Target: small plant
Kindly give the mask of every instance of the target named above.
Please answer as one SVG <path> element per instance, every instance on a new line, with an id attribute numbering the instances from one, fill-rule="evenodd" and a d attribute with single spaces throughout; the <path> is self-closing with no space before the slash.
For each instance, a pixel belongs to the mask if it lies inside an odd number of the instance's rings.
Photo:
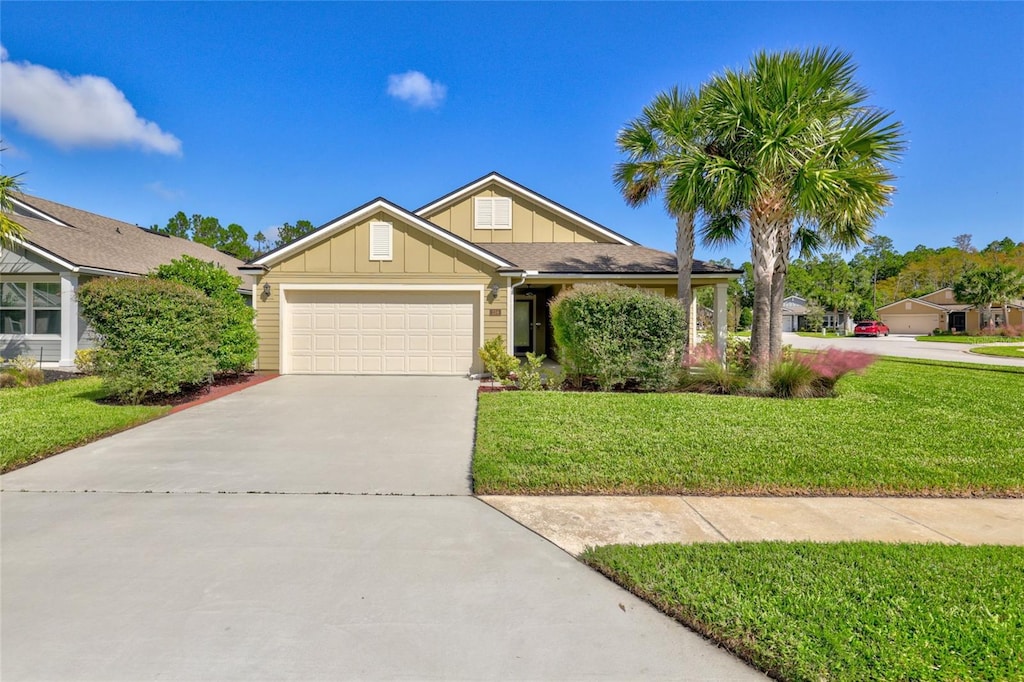
<path id="1" fill-rule="evenodd" d="M 31 367 L 24 369 L 15 366 L 0 371 L 0 388 L 22 388 L 42 385 L 45 380 L 45 376 L 42 370 L 36 367 Z"/>
<path id="2" fill-rule="evenodd" d="M 87 375 L 91 375 L 95 373 L 95 350 L 90 348 L 88 349 L 80 349 L 75 351 L 75 366 L 80 373 Z"/>
<path id="3" fill-rule="evenodd" d="M 529 351 L 526 355 L 526 362 L 517 370 L 517 383 L 520 390 L 529 391 L 538 391 L 543 389 L 543 384 L 540 369 L 543 362 L 546 358 L 545 354 L 537 355 Z"/>
<path id="4" fill-rule="evenodd" d="M 860 373 L 876 361 L 877 357 L 871 354 L 854 351 L 846 351 L 833 348 L 829 348 L 822 352 L 801 352 L 792 354 L 792 360 L 805 365 L 818 376 L 815 382 L 815 395 L 826 396 L 833 394 L 835 385 L 841 377 L 850 372 Z"/>
<path id="5" fill-rule="evenodd" d="M 11 365 L 16 369 L 23 372 L 37 368 L 38 363 L 34 356 L 26 354 L 22 354 L 10 361 Z"/>
<path id="6" fill-rule="evenodd" d="M 816 393 L 816 384 L 819 378 L 815 371 L 809 365 L 794 359 L 789 359 L 777 363 L 770 368 L 768 380 L 772 393 L 776 396 L 782 398 L 807 398 L 814 397 Z"/>
<path id="7" fill-rule="evenodd" d="M 499 335 L 485 342 L 483 346 L 478 352 L 487 372 L 491 375 L 493 379 L 498 381 L 503 385 L 510 385 L 514 382 L 510 377 L 520 369 L 520 364 L 518 359 L 507 351 L 506 345 L 503 336 Z"/>

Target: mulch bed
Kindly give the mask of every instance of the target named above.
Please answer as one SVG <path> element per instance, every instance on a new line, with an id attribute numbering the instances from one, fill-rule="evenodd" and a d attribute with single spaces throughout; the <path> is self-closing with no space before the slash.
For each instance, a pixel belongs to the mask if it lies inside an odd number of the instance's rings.
<path id="1" fill-rule="evenodd" d="M 142 401 L 141 405 L 160 406 L 171 406 L 170 415 L 193 406 L 211 401 L 224 396 L 267 381 L 279 375 L 275 373 L 249 373 L 216 375 L 212 383 L 188 386 L 183 387 L 179 393 L 172 395 L 163 395 L 151 396 Z M 111 404 L 121 404 L 112 398 L 103 398 L 97 402 Z"/>

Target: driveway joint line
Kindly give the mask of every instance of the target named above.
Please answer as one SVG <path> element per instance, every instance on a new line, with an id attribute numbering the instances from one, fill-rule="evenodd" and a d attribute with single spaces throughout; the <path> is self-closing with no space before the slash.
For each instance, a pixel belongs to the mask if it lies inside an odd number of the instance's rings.
<path id="1" fill-rule="evenodd" d="M 218 491 L 200 490 L 196 491 L 144 490 L 100 490 L 96 489 L 74 490 L 37 490 L 15 489 L 0 489 L 1 493 L 50 494 L 102 494 L 125 495 L 256 495 L 306 496 L 385 497 L 442 498 L 456 498 L 475 497 L 471 494 L 455 493 L 368 493 L 335 491 L 313 492 L 289 491 Z"/>
<path id="2" fill-rule="evenodd" d="M 876 499 L 868 499 L 869 502 L 878 506 L 885 510 L 895 514 L 940 536 L 947 539 L 956 544 L 961 545 L 965 543 L 938 530 L 916 519 L 884 505 Z"/>
<path id="3" fill-rule="evenodd" d="M 713 523 L 701 512 L 692 505 L 688 499 L 685 496 L 680 499 L 695 513 L 703 520 L 726 542 L 731 542 L 733 541 L 729 538 Z"/>

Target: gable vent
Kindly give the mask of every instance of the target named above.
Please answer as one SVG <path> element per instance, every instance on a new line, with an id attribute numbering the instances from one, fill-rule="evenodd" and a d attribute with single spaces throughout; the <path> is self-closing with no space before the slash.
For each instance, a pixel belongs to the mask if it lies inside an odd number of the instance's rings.
<path id="1" fill-rule="evenodd" d="M 504 230 L 511 229 L 512 200 L 507 197 L 477 197 L 475 201 L 475 229 Z"/>
<path id="2" fill-rule="evenodd" d="M 393 235 L 392 223 L 375 221 L 370 223 L 370 231 L 369 260 L 374 261 L 392 261 L 392 233 Z"/>

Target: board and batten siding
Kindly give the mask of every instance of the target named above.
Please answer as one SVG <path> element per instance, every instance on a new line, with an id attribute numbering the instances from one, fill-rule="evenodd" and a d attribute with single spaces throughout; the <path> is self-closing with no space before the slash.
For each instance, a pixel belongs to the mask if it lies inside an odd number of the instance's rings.
<path id="1" fill-rule="evenodd" d="M 442 240 L 406 223 L 384 210 L 321 241 L 277 264 L 259 278 L 255 291 L 256 326 L 260 339 L 257 370 L 280 371 L 281 285 L 358 285 L 363 286 L 477 284 L 486 290 L 482 311 L 484 340 L 507 334 L 507 278 L 496 274 L 492 266 Z M 392 261 L 370 261 L 370 223 L 379 221 L 392 223 Z M 488 290 L 496 283 L 500 289 L 497 296 L 492 298 Z M 265 297 L 262 292 L 264 282 L 270 284 L 270 293 Z"/>
<path id="2" fill-rule="evenodd" d="M 610 242 L 608 238 L 594 232 L 580 224 L 557 215 L 542 206 L 502 187 L 491 185 L 456 203 L 422 216 L 427 220 L 469 241 L 483 245 L 490 243 L 525 243 Z M 512 230 L 475 229 L 475 197 L 507 197 L 512 199 Z"/>

